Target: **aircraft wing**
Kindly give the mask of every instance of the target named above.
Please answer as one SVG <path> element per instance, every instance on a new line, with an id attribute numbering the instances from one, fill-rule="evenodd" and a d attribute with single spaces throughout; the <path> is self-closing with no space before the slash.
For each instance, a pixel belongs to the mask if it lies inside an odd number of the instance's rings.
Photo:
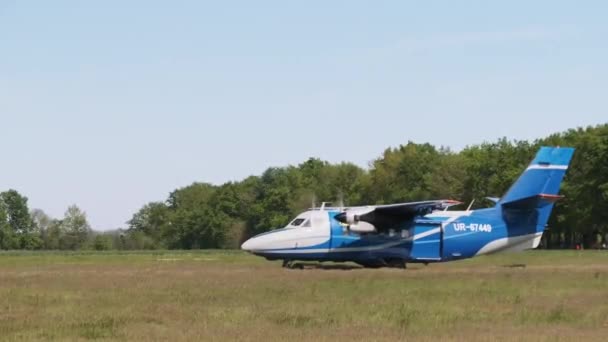
<path id="1" fill-rule="evenodd" d="M 440 209 L 444 209 L 450 206 L 461 204 L 461 202 L 453 200 L 431 200 L 425 201 L 403 203 L 384 205 L 379 205 L 373 206 L 374 210 L 379 213 L 390 215 L 399 215 L 397 216 L 416 214 L 425 214 L 433 210 Z"/>
<path id="2" fill-rule="evenodd" d="M 366 207 L 350 208 L 346 211 L 334 216 L 337 220 L 345 224 L 355 224 L 362 221 L 373 225 L 376 229 L 381 230 L 394 227 L 400 223 L 411 220 L 418 216 L 423 216 L 433 211 L 447 208 L 454 205 L 461 204 L 461 202 L 452 200 L 432 200 L 428 201 L 413 202 L 383 205 L 379 205 Z"/>

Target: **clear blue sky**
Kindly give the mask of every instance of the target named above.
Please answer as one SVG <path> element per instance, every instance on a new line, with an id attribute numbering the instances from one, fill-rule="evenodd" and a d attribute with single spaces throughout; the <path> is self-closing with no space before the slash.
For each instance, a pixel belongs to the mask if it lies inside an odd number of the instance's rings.
<path id="1" fill-rule="evenodd" d="M 364 166 L 387 148 L 412 140 L 457 148 L 505 137 L 516 139 L 532 139 L 569 128 L 607 122 L 608 89 L 608 3 L 604 1 L 174 1 L 32 1 L 0 0 L 0 110 L 1 134 L 0 190 L 14 188 L 29 197 L 30 208 L 41 208 L 54 217 L 61 217 L 68 205 L 75 203 L 85 210 L 94 229 L 120 228 L 145 202 L 165 199 L 171 190 L 198 181 L 219 183 L 261 173 L 267 167 L 299 163 L 312 156 L 335 162 L 351 161 Z"/>

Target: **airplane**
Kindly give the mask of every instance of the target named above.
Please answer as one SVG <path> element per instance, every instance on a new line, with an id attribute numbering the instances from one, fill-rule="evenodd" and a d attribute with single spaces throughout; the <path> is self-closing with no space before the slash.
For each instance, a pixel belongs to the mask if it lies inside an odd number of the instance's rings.
<path id="1" fill-rule="evenodd" d="M 487 198 L 496 203 L 493 207 L 471 210 L 448 210 L 461 202 L 451 200 L 435 200 L 393 204 L 349 207 L 327 207 L 313 208 L 299 215 L 283 228 L 256 235 L 243 243 L 241 249 L 270 260 L 283 260 L 283 268 L 303 268 L 302 261 L 330 262 L 353 262 L 368 268 L 389 267 L 405 268 L 407 263 L 428 263 L 454 261 L 497 252 L 521 251 L 538 247 L 555 202 L 563 197 L 557 194 L 574 152 L 574 148 L 564 147 L 541 147 L 533 160 L 502 198 Z"/>

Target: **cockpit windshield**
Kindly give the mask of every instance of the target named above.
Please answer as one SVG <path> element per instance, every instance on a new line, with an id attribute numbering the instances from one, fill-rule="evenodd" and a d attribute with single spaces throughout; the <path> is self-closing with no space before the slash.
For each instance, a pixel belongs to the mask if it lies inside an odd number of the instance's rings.
<path id="1" fill-rule="evenodd" d="M 309 212 L 301 214 L 288 224 L 287 227 L 295 228 L 296 227 L 311 227 L 310 214 Z"/>
<path id="2" fill-rule="evenodd" d="M 289 224 L 291 225 L 289 226 L 296 226 L 296 227 L 301 225 L 306 219 L 302 218 L 297 218 Z"/>

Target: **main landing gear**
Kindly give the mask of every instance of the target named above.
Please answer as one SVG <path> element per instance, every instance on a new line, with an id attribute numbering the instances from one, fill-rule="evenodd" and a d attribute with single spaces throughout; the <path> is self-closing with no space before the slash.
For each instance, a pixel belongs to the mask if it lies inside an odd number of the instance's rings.
<path id="1" fill-rule="evenodd" d="M 402 269 L 406 269 L 406 263 L 404 259 L 394 258 L 389 259 L 380 259 L 373 261 L 368 261 L 364 262 L 358 261 L 356 263 L 366 268 L 380 268 L 384 267 Z M 282 268 L 293 269 L 304 269 L 304 264 L 298 263 L 293 260 L 284 259 L 282 263 Z"/>
<path id="2" fill-rule="evenodd" d="M 402 259 L 387 259 L 389 260 L 385 260 L 386 266 L 392 268 L 406 269 L 406 264 L 404 260 Z"/>
<path id="3" fill-rule="evenodd" d="M 385 267 L 402 269 L 406 269 L 406 264 L 405 260 L 397 258 L 392 258 L 390 259 L 379 259 L 372 261 L 357 261 L 356 263 L 366 268 L 380 268 Z"/>

